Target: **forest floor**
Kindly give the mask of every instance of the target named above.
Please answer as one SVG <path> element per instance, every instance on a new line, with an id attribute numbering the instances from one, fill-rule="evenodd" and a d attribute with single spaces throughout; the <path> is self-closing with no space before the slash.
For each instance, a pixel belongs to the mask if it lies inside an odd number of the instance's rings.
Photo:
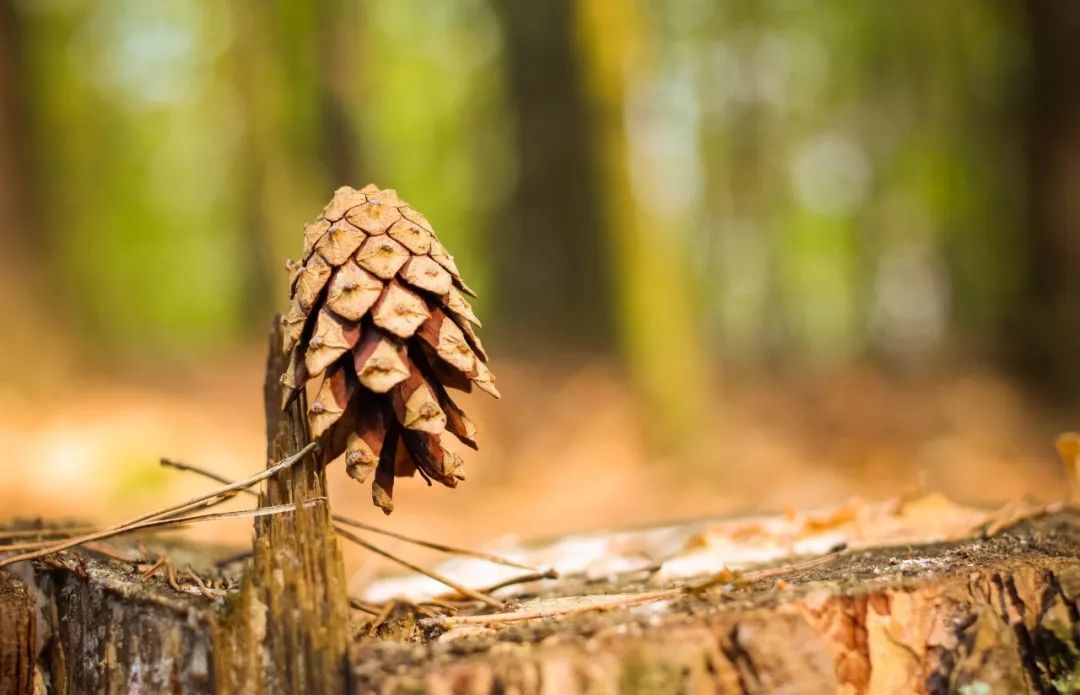
<path id="1" fill-rule="evenodd" d="M 964 503 L 991 505 L 1028 495 L 1045 501 L 1060 498 L 1064 480 L 1052 446 L 1054 434 L 1077 427 L 992 372 L 976 370 L 902 379 L 864 367 L 790 378 L 745 373 L 716 384 L 716 408 L 702 420 L 698 453 L 677 462 L 656 454 L 646 430 L 649 417 L 618 370 L 600 361 L 575 367 L 503 362 L 498 372 L 504 397 L 499 403 L 473 394 L 463 403 L 480 427 L 481 452 L 465 455 L 469 479 L 456 490 L 426 489 L 418 479 L 398 486 L 396 513 L 387 520 L 370 505 L 369 492 L 349 480 L 338 466 L 329 473 L 334 511 L 421 537 L 469 546 L 597 529 L 742 513 L 838 505 L 852 498 L 885 499 L 923 486 Z M 92 379 L 63 385 L 64 398 L 56 398 L 56 385 L 0 392 L 0 505 L 4 517 L 35 515 L 109 521 L 189 496 L 207 487 L 205 480 L 157 466 L 162 455 L 238 478 L 264 466 L 260 359 L 252 350 L 220 364 L 191 370 L 183 379 L 149 372 L 122 380 Z M 347 547 L 346 563 L 355 588 L 383 567 L 361 552 Z M 210 532 L 216 541 L 246 543 L 251 522 L 222 522 Z M 410 557 L 425 563 L 431 556 L 409 550 Z M 183 532 L 198 539 L 206 528 Z"/>

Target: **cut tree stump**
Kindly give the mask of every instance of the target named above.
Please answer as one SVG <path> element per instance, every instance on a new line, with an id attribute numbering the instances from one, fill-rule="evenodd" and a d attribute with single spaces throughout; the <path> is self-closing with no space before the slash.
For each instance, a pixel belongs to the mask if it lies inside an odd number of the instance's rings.
<path id="1" fill-rule="evenodd" d="M 1070 510 L 1022 522 L 988 539 L 972 538 L 949 543 L 884 547 L 839 553 L 814 566 L 803 564 L 748 583 L 735 575 L 703 587 L 693 579 L 655 586 L 636 573 L 614 581 L 591 582 L 577 576 L 550 583 L 543 591 L 513 596 L 510 601 L 542 606 L 552 613 L 588 600 L 630 599 L 643 593 L 699 585 L 661 601 L 625 602 L 620 607 L 511 622 L 446 625 L 406 617 L 385 627 L 380 638 L 356 639 L 349 653 L 350 691 L 358 693 L 478 693 L 695 692 L 948 693 L 1077 692 L 1080 687 L 1080 514 Z M 48 628 L 38 653 L 29 608 L 35 592 L 12 574 L 0 573 L 0 682 L 4 692 L 26 692 L 34 652 L 42 681 L 51 682 L 57 693 L 131 692 L 313 692 L 310 682 L 295 689 L 269 679 L 258 667 L 271 669 L 265 649 L 242 654 L 232 622 L 239 615 L 267 615 L 266 630 L 271 631 L 270 609 L 257 608 L 247 583 L 224 601 L 204 598 L 187 582 L 179 595 L 160 577 L 143 584 L 129 564 L 69 551 L 35 568 L 40 608 Z M 286 629 L 278 638 L 300 639 Z"/>

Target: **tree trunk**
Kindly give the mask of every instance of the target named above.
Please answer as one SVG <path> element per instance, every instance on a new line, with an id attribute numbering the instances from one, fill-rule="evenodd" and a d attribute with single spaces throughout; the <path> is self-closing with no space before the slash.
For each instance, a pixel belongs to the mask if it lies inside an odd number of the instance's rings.
<path id="1" fill-rule="evenodd" d="M 546 343 L 580 348 L 610 342 L 614 328 L 610 281 L 606 268 L 607 238 L 600 209 L 595 157 L 590 145 L 593 126 L 576 57 L 572 1 L 527 2 L 503 0 L 497 4 L 506 35 L 509 98 L 517 126 L 515 136 L 518 172 L 512 195 L 507 202 L 492 238 L 497 262 L 500 314 L 514 317 L 518 343 L 527 348 L 532 337 L 546 336 Z"/>
<path id="2" fill-rule="evenodd" d="M 1080 178 L 1080 82 L 1075 78 L 1080 67 L 1080 53 L 1076 49 L 1080 28 L 1080 4 L 1031 0 L 1026 3 L 1032 46 L 1032 89 L 1028 103 L 1029 232 L 1028 239 L 1029 257 L 1024 295 L 1020 298 L 1004 344 L 1013 346 L 1022 368 L 1038 383 L 1054 394 L 1075 402 L 1080 384 L 1080 362 L 1075 358 L 1080 350 L 1080 324 L 1077 309 L 1080 304 L 1080 275 L 1075 271 L 1080 263 L 1080 199 L 1075 195 L 1076 183 Z"/>

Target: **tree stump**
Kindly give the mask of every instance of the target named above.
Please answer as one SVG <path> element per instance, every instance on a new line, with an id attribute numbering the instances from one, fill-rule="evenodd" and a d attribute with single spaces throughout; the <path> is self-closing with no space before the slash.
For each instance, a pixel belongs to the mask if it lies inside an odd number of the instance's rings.
<path id="1" fill-rule="evenodd" d="M 491 692 L 556 693 L 628 692 L 633 693 L 1021 693 L 1080 692 L 1080 515 L 1072 512 L 1026 523 L 992 538 L 919 546 L 886 547 L 844 554 L 821 566 L 790 571 L 742 586 L 737 581 L 663 601 L 483 627 L 483 622 L 427 632 L 422 643 L 372 641 L 354 646 L 352 660 L 358 692 L 486 693 Z M 541 606 L 580 601 L 585 597 L 633 596 L 656 588 L 629 582 L 597 585 L 571 580 L 543 596 L 518 596 Z"/>
<path id="2" fill-rule="evenodd" d="M 763 580 L 708 586 L 667 600 L 511 623 L 449 627 L 403 619 L 379 638 L 354 641 L 348 653 L 349 690 L 358 693 L 489 693 L 683 692 L 942 693 L 1076 692 L 1080 685 L 1080 513 L 1070 510 L 1022 522 L 988 539 L 976 537 L 948 543 L 884 547 L 845 553 L 817 566 L 784 570 Z M 225 602 L 174 591 L 161 579 L 142 584 L 129 564 L 80 551 L 63 554 L 35 568 L 37 590 L 0 571 L 0 692 L 26 692 L 34 654 L 42 682 L 49 681 L 56 692 L 261 692 L 272 690 L 315 693 L 310 659 L 299 657 L 299 645 L 327 644 L 314 624 L 282 625 L 272 601 L 290 601 L 286 582 L 271 591 L 259 588 L 253 574 Z M 547 605 L 664 590 L 634 577 L 599 583 L 571 576 L 538 593 L 519 593 L 509 601 L 543 601 Z M 48 628 L 38 652 L 30 615 L 40 611 Z M 311 608 L 294 613 L 301 622 L 326 617 Z M 212 562 L 214 555 L 194 547 L 188 559 Z M 338 671 L 329 676 L 344 686 L 347 678 Z M 342 667 L 328 651 L 327 662 Z"/>

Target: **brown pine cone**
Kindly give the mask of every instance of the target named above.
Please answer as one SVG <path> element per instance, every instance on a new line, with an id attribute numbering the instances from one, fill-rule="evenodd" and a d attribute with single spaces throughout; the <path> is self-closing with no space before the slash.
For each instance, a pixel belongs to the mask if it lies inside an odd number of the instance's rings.
<path id="1" fill-rule="evenodd" d="M 290 365 L 282 376 L 284 409 L 311 380 L 320 384 L 306 411 L 312 435 L 318 440 L 325 464 L 344 453 L 348 475 L 363 483 L 373 472 L 372 495 L 374 504 L 391 513 L 394 478 L 420 473 L 429 483 L 434 480 L 453 488 L 463 478 L 461 458 L 443 446 L 439 436 L 446 430 L 475 450 L 475 427 L 448 395 L 447 388 L 469 391 L 473 385 L 499 398 L 483 347 L 472 326 L 480 325 L 464 295 L 475 296 L 462 280 L 453 259 L 441 245 L 426 218 L 397 197 L 396 191 L 369 185 L 359 190 L 344 186 L 337 190 L 317 221 L 305 226 L 302 262 L 289 261 L 291 309 L 282 319 L 285 352 L 290 353 Z"/>

